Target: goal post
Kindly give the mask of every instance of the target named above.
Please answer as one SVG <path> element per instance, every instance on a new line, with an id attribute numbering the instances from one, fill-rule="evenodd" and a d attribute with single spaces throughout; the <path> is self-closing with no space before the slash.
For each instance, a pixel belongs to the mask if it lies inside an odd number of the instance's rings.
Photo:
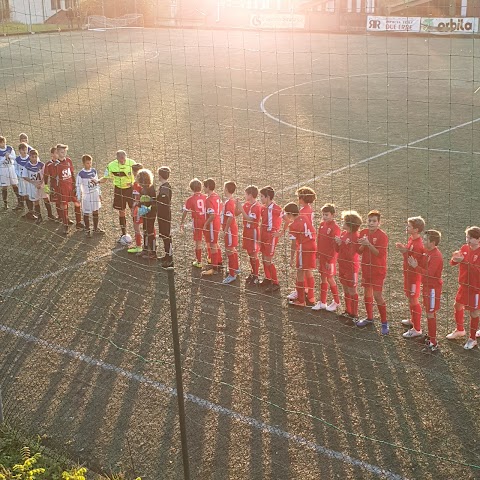
<path id="1" fill-rule="evenodd" d="M 100 15 L 93 15 L 87 17 L 87 30 L 110 30 L 114 29 L 137 28 L 144 28 L 144 18 L 143 14 L 131 13 L 133 14 L 126 14 L 120 17 L 112 18 Z"/>

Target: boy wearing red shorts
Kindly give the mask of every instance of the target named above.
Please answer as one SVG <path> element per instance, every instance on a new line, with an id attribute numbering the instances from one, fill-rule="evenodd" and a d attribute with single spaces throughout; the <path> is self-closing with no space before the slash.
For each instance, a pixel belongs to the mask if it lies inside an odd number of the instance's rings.
<path id="1" fill-rule="evenodd" d="M 423 304 L 427 315 L 428 333 L 428 337 L 424 351 L 433 353 L 438 350 L 438 345 L 436 337 L 436 314 L 440 307 L 440 303 L 443 280 L 442 282 L 443 259 L 442 255 L 438 248 L 441 238 L 441 232 L 434 230 L 426 230 L 424 237 L 425 256 L 424 269 L 419 265 L 417 260 L 413 257 L 408 258 L 409 266 L 422 275 L 422 286 Z"/>
<path id="2" fill-rule="evenodd" d="M 412 327 L 405 333 L 409 334 L 404 338 L 414 338 L 422 335 L 421 322 L 422 309 L 419 302 L 421 278 L 421 274 L 417 272 L 409 265 L 408 261 L 409 257 L 414 257 L 423 269 L 423 256 L 425 252 L 422 240 L 421 235 L 425 227 L 425 222 L 423 218 L 419 216 L 413 217 L 407 219 L 407 233 L 409 236 L 407 243 L 403 244 L 398 242 L 394 245 L 402 253 L 403 257 L 404 292 L 409 301 L 410 315 L 410 319 L 406 319 L 402 320 L 402 324 L 406 327 Z"/>
<path id="3" fill-rule="evenodd" d="M 207 241 L 207 236 L 204 230 L 204 226 L 206 219 L 206 204 L 207 196 L 201 192 L 202 184 L 200 180 L 195 178 L 190 182 L 189 186 L 193 193 L 186 201 L 183 209 L 183 213 L 180 224 L 180 231 L 184 232 L 184 223 L 187 215 L 190 211 L 193 222 L 193 238 L 195 245 L 195 261 L 193 261 L 192 265 L 197 268 L 203 268 L 202 259 L 202 242 L 203 236 Z M 210 259 L 210 254 L 208 256 Z"/>
<path id="4" fill-rule="evenodd" d="M 317 264 L 321 279 L 320 294 L 320 300 L 311 309 L 315 311 L 324 309 L 332 312 L 336 310 L 340 304 L 340 301 L 337 284 L 335 280 L 336 271 L 337 253 L 335 246 L 335 237 L 340 236 L 341 230 L 335 219 L 335 206 L 332 204 L 326 204 L 321 208 L 322 216 L 322 220 L 319 227 L 317 237 Z M 333 301 L 327 305 L 327 298 L 329 287 L 333 297 Z"/>
<path id="5" fill-rule="evenodd" d="M 345 304 L 345 311 L 341 316 L 346 319 L 349 323 L 356 323 L 358 315 L 358 299 L 357 286 L 358 280 L 359 264 L 358 245 L 359 235 L 358 231 L 362 223 L 362 219 L 356 211 L 342 211 L 343 229 L 341 235 L 335 237 L 336 247 L 338 254 L 339 274 L 339 278 L 344 290 Z"/>
<path id="6" fill-rule="evenodd" d="M 251 272 L 245 281 L 246 285 L 259 285 L 258 277 L 259 273 L 259 261 L 258 254 L 260 250 L 260 222 L 262 210 L 262 205 L 257 201 L 258 193 L 258 187 L 251 185 L 245 189 L 245 202 L 242 207 L 237 201 L 237 211 L 243 215 L 243 230 L 242 247 L 247 253 L 249 257 L 251 266 Z"/>
<path id="7" fill-rule="evenodd" d="M 224 279 L 222 283 L 225 284 L 229 284 L 236 281 L 239 267 L 238 253 L 236 249 L 238 245 L 238 227 L 235 216 L 236 216 L 236 201 L 233 196 L 236 190 L 236 183 L 232 181 L 229 181 L 224 183 L 224 192 L 225 200 L 221 217 L 222 223 L 222 232 L 224 237 L 225 249 L 228 261 L 228 274 Z"/>
<path id="8" fill-rule="evenodd" d="M 284 220 L 291 236 L 295 237 L 295 244 L 296 248 L 291 257 L 291 267 L 295 265 L 297 270 L 296 285 L 297 299 L 289 299 L 289 305 L 297 307 L 303 307 L 314 304 L 314 298 L 308 296 L 312 294 L 309 278 L 313 280 L 313 271 L 316 266 L 316 243 L 315 232 L 311 224 L 310 219 L 300 213 L 300 210 L 297 204 L 291 202 L 286 205 L 284 209 Z"/>
<path id="9" fill-rule="evenodd" d="M 212 263 L 202 273 L 203 276 L 210 276 L 221 272 L 222 266 L 222 255 L 218 243 L 219 234 L 221 230 L 221 223 L 222 201 L 219 195 L 215 191 L 216 184 L 212 178 L 208 178 L 203 183 L 205 193 L 207 197 L 205 207 L 206 205 L 206 215 L 207 217 L 204 226 L 205 237 L 211 252 L 211 259 Z"/>
<path id="10" fill-rule="evenodd" d="M 387 265 L 388 236 L 380 227 L 380 221 L 381 215 L 378 210 L 373 210 L 368 213 L 367 220 L 368 228 L 361 231 L 359 235 L 359 252 L 362 256 L 361 264 L 362 278 L 362 285 L 364 288 L 364 298 L 367 317 L 357 322 L 357 327 L 362 328 L 373 324 L 374 320 L 373 313 L 373 301 L 375 300 L 380 315 L 381 323 L 381 331 L 382 335 L 386 335 L 390 332 L 387 320 L 386 302 L 383 296 L 383 287 L 386 275 Z"/>
<path id="11" fill-rule="evenodd" d="M 466 244 L 462 246 L 460 250 L 453 252 L 450 265 L 455 266 L 459 265 L 459 273 L 458 278 L 459 286 L 454 304 L 455 312 L 456 329 L 452 332 L 445 337 L 450 340 L 466 336 L 464 325 L 464 310 L 470 311 L 470 335 L 463 349 L 470 350 L 477 346 L 476 331 L 479 325 L 480 307 L 480 227 L 474 226 L 466 229 Z"/>
<path id="12" fill-rule="evenodd" d="M 280 288 L 278 280 L 276 268 L 273 262 L 276 246 L 278 242 L 278 234 L 281 226 L 282 218 L 282 208 L 274 202 L 275 190 L 270 186 L 266 186 L 260 190 L 260 198 L 263 205 L 261 216 L 262 221 L 261 224 L 260 237 L 261 245 L 260 250 L 262 255 L 265 277 L 259 286 L 266 287 L 265 293 L 272 293 L 277 292 Z"/>

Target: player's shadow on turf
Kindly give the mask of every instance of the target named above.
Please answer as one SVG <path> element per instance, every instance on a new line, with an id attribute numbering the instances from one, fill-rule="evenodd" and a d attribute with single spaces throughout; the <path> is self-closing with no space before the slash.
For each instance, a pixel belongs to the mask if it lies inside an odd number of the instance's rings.
<path id="1" fill-rule="evenodd" d="M 107 422 L 109 409 L 113 405 L 120 407 L 124 401 L 134 406 L 137 387 L 133 386 L 128 392 L 128 401 L 124 399 L 116 386 L 121 376 L 109 365 L 120 366 L 129 370 L 138 365 L 144 363 L 133 348 L 133 344 L 138 344 L 138 335 L 143 339 L 139 349 L 153 345 L 152 339 L 159 333 L 151 328 L 150 321 L 145 325 L 143 311 L 145 294 L 155 295 L 155 288 L 151 284 L 153 273 L 140 268 L 141 277 L 135 277 L 132 263 L 119 256 L 114 256 L 108 263 L 102 282 L 93 298 L 84 299 L 89 305 L 81 320 L 74 326 L 75 332 L 69 343 L 72 350 L 81 350 L 87 362 L 77 362 L 68 356 L 63 357 L 57 370 L 58 374 L 51 377 L 48 390 L 38 404 L 37 413 L 48 411 L 51 398 L 62 392 L 62 400 L 51 414 L 52 424 L 63 424 L 66 418 L 71 418 L 70 428 L 64 433 L 76 438 L 71 450 L 78 456 L 78 451 L 82 447 L 82 456 L 92 463 L 104 466 L 109 463 L 106 453 L 111 441 L 103 438 L 100 427 L 112 428 L 113 422 Z M 128 412 L 120 410 L 123 416 L 116 421 L 124 425 L 128 424 Z M 65 386 L 65 372 L 72 371 L 72 365 L 75 370 Z M 145 285 L 151 286 L 145 290 Z"/>
<path id="2" fill-rule="evenodd" d="M 247 391 L 245 395 L 249 403 L 248 415 L 257 421 L 268 417 L 267 423 L 287 432 L 289 428 L 287 412 L 287 384 L 288 372 L 287 361 L 289 354 L 286 339 L 288 335 L 285 329 L 285 308 L 275 296 L 265 294 L 261 288 L 253 288 L 245 291 L 245 306 L 242 312 L 243 326 L 248 335 L 243 342 L 247 351 L 247 361 L 243 366 L 243 374 L 249 378 Z M 279 478 L 283 479 L 294 478 L 290 469 L 290 456 L 288 439 L 274 435 L 270 436 L 268 450 L 264 446 L 263 432 L 257 428 L 250 427 L 250 478 L 261 479 L 266 477 L 265 464 L 271 464 L 271 478 Z"/>

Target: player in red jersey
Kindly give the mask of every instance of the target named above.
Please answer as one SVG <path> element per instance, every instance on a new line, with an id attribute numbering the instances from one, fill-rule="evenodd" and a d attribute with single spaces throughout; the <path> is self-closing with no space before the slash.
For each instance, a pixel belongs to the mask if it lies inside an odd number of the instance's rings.
<path id="1" fill-rule="evenodd" d="M 204 226 L 206 219 L 206 204 L 207 196 L 201 192 L 202 184 L 200 180 L 194 177 L 190 182 L 189 186 L 193 193 L 186 201 L 183 208 L 183 212 L 180 224 L 180 231 L 184 232 L 184 221 L 190 211 L 193 222 L 193 238 L 195 245 L 195 253 L 196 259 L 192 264 L 194 267 L 201 268 L 203 267 L 202 260 L 202 240 L 205 235 L 205 241 L 208 241 L 207 232 L 204 231 Z M 208 243 L 208 258 L 210 258 L 210 248 Z"/>
<path id="2" fill-rule="evenodd" d="M 77 229 L 83 229 L 84 225 L 81 221 L 81 212 L 80 205 L 75 194 L 75 181 L 73 164 L 71 159 L 67 156 L 68 146 L 63 144 L 56 145 L 58 160 L 49 167 L 49 177 L 53 178 L 56 200 L 59 207 L 64 227 L 64 235 L 68 234 L 69 221 L 68 216 L 68 205 L 71 201 L 74 204 L 76 223 Z"/>
<path id="3" fill-rule="evenodd" d="M 260 198 L 263 205 L 261 216 L 262 220 L 261 224 L 260 237 L 261 244 L 260 248 L 264 268 L 265 278 L 259 285 L 266 288 L 265 292 L 270 293 L 277 292 L 280 288 L 276 268 L 273 262 L 273 258 L 275 253 L 275 249 L 278 242 L 278 238 L 282 220 L 282 208 L 274 202 L 275 190 L 270 186 L 266 186 L 260 190 Z"/>
<path id="4" fill-rule="evenodd" d="M 344 290 L 345 304 L 345 311 L 341 316 L 351 322 L 355 323 L 358 315 L 358 296 L 357 289 L 359 265 L 358 245 L 359 235 L 358 231 L 362 223 L 362 219 L 356 211 L 342 211 L 343 229 L 341 235 L 335 237 L 336 247 L 338 254 L 339 274 L 339 278 Z"/>
<path id="5" fill-rule="evenodd" d="M 55 176 L 51 176 L 51 170 L 55 165 L 58 161 L 58 158 L 56 146 L 50 148 L 50 159 L 46 161 L 45 166 L 45 173 L 44 178 L 46 191 L 49 195 L 44 200 L 48 215 L 49 219 L 58 221 L 62 221 L 62 211 L 59 205 L 57 195 L 55 191 L 56 180 Z M 56 207 L 56 212 L 57 216 L 55 217 L 52 213 L 51 204 L 54 203 Z M 46 206 L 48 202 L 49 206 Z"/>
<path id="6" fill-rule="evenodd" d="M 225 200 L 223 207 L 221 218 L 222 222 L 222 231 L 224 239 L 226 253 L 228 261 L 228 274 L 222 282 L 224 284 L 230 284 L 236 280 L 239 267 L 238 253 L 236 249 L 238 245 L 238 227 L 235 216 L 236 216 L 237 204 L 234 195 L 236 188 L 235 182 L 231 181 L 224 183 L 224 192 Z"/>
<path id="7" fill-rule="evenodd" d="M 421 320 L 422 310 L 419 302 L 421 278 L 421 274 L 417 272 L 409 266 L 408 258 L 412 257 L 416 259 L 422 269 L 423 256 L 425 252 L 422 240 L 421 235 L 425 227 L 425 220 L 421 217 L 412 217 L 407 220 L 407 233 L 409 236 L 407 244 L 397 243 L 394 245 L 403 255 L 404 292 L 409 301 L 409 306 L 411 314 L 410 319 L 402 320 L 402 324 L 407 327 L 414 327 L 409 329 L 409 334 L 407 338 L 414 338 L 422 335 L 421 326 Z"/>
<path id="8" fill-rule="evenodd" d="M 311 231 L 314 229 L 314 214 L 312 205 L 316 199 L 316 193 L 312 188 L 304 186 L 298 189 L 296 193 L 298 198 L 299 214 L 304 217 L 309 222 Z M 306 286 L 307 292 L 307 298 L 314 298 L 314 276 L 306 278 L 308 285 Z M 290 236 L 291 242 L 291 254 L 294 255 L 296 250 L 296 238 L 292 235 Z M 293 300 L 297 298 L 297 289 L 296 289 L 286 296 L 288 300 Z"/>
<path id="9" fill-rule="evenodd" d="M 204 192 L 207 196 L 206 203 L 206 213 L 207 217 L 204 225 L 204 229 L 207 243 L 210 247 L 212 264 L 208 266 L 208 268 L 202 272 L 202 275 L 207 276 L 213 275 L 220 272 L 222 267 L 222 255 L 218 243 L 218 239 L 221 228 L 221 220 L 222 202 L 220 197 L 215 191 L 215 181 L 209 177 L 203 182 Z"/>
<path id="10" fill-rule="evenodd" d="M 459 286 L 454 303 L 455 313 L 456 329 L 446 336 L 450 340 L 466 336 L 464 326 L 464 310 L 470 311 L 470 335 L 464 346 L 465 349 L 469 350 L 477 346 L 476 333 L 479 325 L 480 307 L 480 227 L 474 226 L 466 229 L 466 244 L 462 246 L 460 250 L 453 252 L 450 265 L 455 266 L 459 265 L 459 273 L 458 278 Z"/>
<path id="11" fill-rule="evenodd" d="M 313 290 L 309 287 L 310 283 L 309 279 L 313 279 L 313 271 L 316 266 L 316 241 L 315 232 L 309 218 L 301 214 L 297 204 L 290 202 L 284 208 L 284 219 L 290 235 L 295 237 L 295 242 L 296 250 L 291 255 L 291 266 L 296 266 L 297 271 L 296 284 L 297 298 L 288 300 L 290 306 L 302 307 L 315 304 L 315 298 L 307 295 L 312 295 Z"/>
<path id="12" fill-rule="evenodd" d="M 311 309 L 315 311 L 325 309 L 332 312 L 336 310 L 340 304 L 340 301 L 337 284 L 335 280 L 336 270 L 337 252 L 335 246 L 335 237 L 340 236 L 341 230 L 335 220 L 335 206 L 332 204 L 325 204 L 322 208 L 322 220 L 318 229 L 317 240 L 317 266 L 321 277 L 320 296 L 320 300 Z M 333 295 L 333 301 L 328 305 L 326 304 L 329 287 Z"/>
<path id="13" fill-rule="evenodd" d="M 422 286 L 423 304 L 427 315 L 428 331 L 428 337 L 424 351 L 433 353 L 438 350 L 438 345 L 436 337 L 436 313 L 440 308 L 440 303 L 442 288 L 442 282 L 443 258 L 441 253 L 437 247 L 441 239 L 441 232 L 434 230 L 427 230 L 424 235 L 425 259 L 423 268 L 419 265 L 417 260 L 413 257 L 408 258 L 409 265 L 418 273 L 422 274 Z"/>
<path id="14" fill-rule="evenodd" d="M 242 206 L 238 200 L 237 205 L 237 212 L 243 215 L 243 229 L 242 248 L 246 251 L 249 256 L 251 267 L 251 272 L 246 281 L 246 285 L 258 285 L 259 265 L 259 261 L 258 254 L 260 250 L 260 222 L 262 210 L 262 205 L 257 201 L 258 193 L 258 187 L 251 185 L 245 189 L 245 202 Z"/>
<path id="15" fill-rule="evenodd" d="M 381 321 L 381 334 L 386 336 L 389 332 L 389 326 L 387 320 L 387 313 L 386 304 L 383 294 L 383 287 L 387 270 L 387 260 L 388 236 L 380 227 L 381 213 L 377 210 L 373 210 L 368 213 L 367 218 L 368 228 L 359 232 L 359 252 L 362 256 L 361 264 L 362 278 L 362 285 L 364 288 L 364 299 L 367 317 L 357 322 L 357 327 L 363 328 L 374 323 L 373 310 L 373 303 L 375 298 Z"/>

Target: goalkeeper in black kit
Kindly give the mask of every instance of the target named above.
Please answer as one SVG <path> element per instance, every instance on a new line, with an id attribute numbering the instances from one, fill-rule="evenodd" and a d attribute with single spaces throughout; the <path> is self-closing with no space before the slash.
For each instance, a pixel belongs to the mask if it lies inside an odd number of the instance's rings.
<path id="1" fill-rule="evenodd" d="M 159 234 L 159 238 L 163 240 L 165 252 L 165 255 L 160 260 L 163 268 L 173 267 L 173 255 L 171 235 L 171 209 L 172 191 L 171 186 L 168 180 L 171 172 L 170 168 L 166 166 L 163 166 L 158 169 L 159 183 L 157 198 L 157 215 Z"/>

